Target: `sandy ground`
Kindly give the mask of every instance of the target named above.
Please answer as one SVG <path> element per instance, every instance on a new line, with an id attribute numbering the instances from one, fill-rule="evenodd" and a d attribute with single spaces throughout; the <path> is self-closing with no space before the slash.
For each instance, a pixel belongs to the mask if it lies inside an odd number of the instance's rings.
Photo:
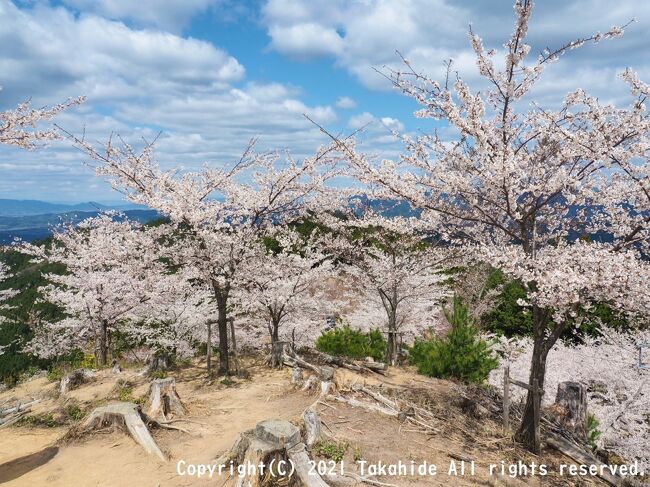
<path id="1" fill-rule="evenodd" d="M 71 442 L 57 442 L 68 430 L 69 425 L 52 428 L 15 426 L 0 430 L 0 484 L 7 487 L 30 486 L 74 487 L 81 486 L 114 486 L 163 487 L 169 486 L 234 485 L 234 479 L 225 477 L 206 479 L 177 475 L 178 461 L 197 464 L 207 464 L 229 448 L 240 433 L 264 419 L 279 418 L 298 422 L 303 410 L 316 401 L 317 395 L 294 389 L 290 383 L 290 369 L 271 370 L 259 365 L 249 365 L 251 379 L 236 379 L 236 384 L 227 386 L 217 382 L 207 383 L 202 368 L 193 366 L 174 373 L 179 394 L 189 410 L 188 418 L 196 422 L 183 425 L 191 434 L 174 431 L 155 431 L 154 438 L 171 459 L 167 463 L 148 456 L 131 438 L 120 432 L 105 432 Z M 536 479 L 519 480 L 487 475 L 488 464 L 512 459 L 517 449 L 488 422 L 483 426 L 455 411 L 456 385 L 449 382 L 423 378 L 407 370 L 393 369 L 386 378 L 378 376 L 362 376 L 339 369 L 336 376 L 338 387 L 345 388 L 354 382 L 383 387 L 387 395 L 415 389 L 422 391 L 450 421 L 436 434 L 426 435 L 397 420 L 331 401 L 316 403 L 329 435 L 339 442 L 348 445 L 343 463 L 345 470 L 359 472 L 358 460 L 364 460 L 371 464 L 404 462 L 419 465 L 425 462 L 438 465 L 438 475 L 377 476 L 380 481 L 400 486 L 547 485 L 593 485 L 589 479 L 564 480 L 546 479 L 541 483 Z M 34 408 L 34 413 L 61 410 L 63 399 L 52 397 L 57 385 L 39 377 L 0 395 L 0 401 L 12 396 L 20 398 L 40 397 L 44 400 Z M 95 381 L 69 393 L 69 397 L 86 409 L 105 402 L 114 394 L 118 377 L 103 370 Z M 453 461 L 460 468 L 460 458 L 476 459 L 476 476 L 447 476 L 447 470 Z M 134 383 L 134 398 L 146 394 L 148 382 L 133 371 L 125 371 L 119 377 Z"/>

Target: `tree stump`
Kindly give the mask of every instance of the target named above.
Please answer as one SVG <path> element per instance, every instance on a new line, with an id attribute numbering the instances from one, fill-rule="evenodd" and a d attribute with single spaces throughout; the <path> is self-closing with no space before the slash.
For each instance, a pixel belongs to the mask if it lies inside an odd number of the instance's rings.
<path id="1" fill-rule="evenodd" d="M 577 382 L 567 381 L 559 384 L 555 401 L 555 407 L 560 411 L 559 419 L 562 426 L 582 439 L 586 439 L 587 435 L 587 394 L 585 386 Z"/>
<path id="2" fill-rule="evenodd" d="M 291 380 L 292 384 L 300 384 L 303 382 L 303 378 L 302 369 L 296 365 L 295 365 L 292 370 L 292 378 Z"/>
<path id="3" fill-rule="evenodd" d="M 122 370 L 118 360 L 117 359 L 113 359 L 112 364 L 112 371 L 114 374 L 118 374 L 122 372 Z"/>
<path id="4" fill-rule="evenodd" d="M 241 433 L 230 450 L 226 452 L 214 462 L 218 465 L 229 465 L 230 461 L 235 465 L 252 465 L 269 464 L 268 459 L 273 456 L 291 460 L 295 468 L 295 473 L 303 486 L 310 487 L 329 487 L 318 474 L 311 472 L 310 459 L 298 428 L 287 421 L 276 419 L 270 419 L 258 423 L 255 428 Z M 254 472 L 246 471 L 247 475 L 238 479 L 236 486 L 243 486 L 258 487 L 263 477 L 267 472 Z"/>
<path id="5" fill-rule="evenodd" d="M 167 370 L 170 366 L 170 358 L 166 355 L 158 354 L 154 354 L 150 359 L 148 364 L 147 371 L 150 374 L 154 372 L 159 371 Z"/>
<path id="6" fill-rule="evenodd" d="M 166 461 L 167 459 L 153 439 L 146 425 L 148 421 L 147 416 L 143 414 L 139 406 L 133 403 L 121 402 L 95 408 L 81 426 L 81 432 L 87 432 L 112 426 L 123 430 L 125 429 L 136 442 L 144 448 L 147 453 L 154 455 Z"/>
<path id="7" fill-rule="evenodd" d="M 149 390 L 149 398 L 148 402 L 149 406 L 147 414 L 152 417 L 160 417 L 167 419 L 171 416 L 182 416 L 186 414 L 186 410 L 176 390 L 175 379 L 171 377 L 163 379 L 156 379 L 152 381 Z"/>
<path id="8" fill-rule="evenodd" d="M 73 371 L 68 374 L 61 380 L 60 387 L 60 394 L 63 395 L 69 391 L 74 389 L 78 387 L 83 384 L 95 379 L 96 373 L 89 369 L 78 369 Z"/>
<path id="9" fill-rule="evenodd" d="M 319 417 L 315 410 L 310 407 L 305 410 L 302 417 L 305 429 L 305 441 L 306 445 L 310 447 L 316 443 L 320 438 L 322 433 L 321 428 L 321 422 Z"/>

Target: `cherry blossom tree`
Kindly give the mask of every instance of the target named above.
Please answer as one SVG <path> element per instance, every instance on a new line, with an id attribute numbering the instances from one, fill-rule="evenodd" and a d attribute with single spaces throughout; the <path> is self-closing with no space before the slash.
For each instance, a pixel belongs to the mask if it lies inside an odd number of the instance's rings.
<path id="1" fill-rule="evenodd" d="M 422 211 L 422 218 L 444 238 L 464 240 L 468 253 L 522 281 L 529 297 L 522 305 L 530 308 L 533 320 L 533 347 L 529 381 L 543 386 L 548 354 L 566 327 L 579 321 L 580 312 L 600 300 L 635 317 L 648 316 L 648 263 L 641 260 L 641 252 L 648 249 L 648 115 L 643 102 L 649 89 L 628 70 L 623 75 L 634 97 L 631 107 L 620 109 L 600 103 L 580 90 L 570 93 L 554 110 L 532 102 L 533 88 L 547 67 L 571 49 L 620 36 L 624 31 L 620 27 L 569 43 L 553 51 L 547 49 L 528 65 L 529 45 L 525 43 L 533 4 L 527 0 L 517 0 L 515 30 L 504 46 L 503 63 L 495 62 L 496 50 L 486 50 L 479 36 L 470 31 L 469 37 L 483 82 L 481 91 L 474 91 L 457 75 L 455 80 L 450 66 L 446 80 L 440 83 L 418 72 L 405 60 L 406 70 L 386 73 L 396 87 L 421 105 L 415 116 L 443 121 L 459 136 L 454 140 L 446 140 L 437 133 L 403 138 L 407 149 L 398 162 L 374 160 L 357 152 L 352 142 L 334 139 L 360 179 L 375 187 L 379 196 L 404 199 Z M 516 436 L 536 452 L 539 448 L 534 417 L 539 394 L 528 393 L 524 416 Z"/>
<path id="2" fill-rule="evenodd" d="M 599 422 L 599 429 L 602 433 L 602 445 L 627 459 L 638 458 L 645 469 L 650 468 L 650 426 L 647 422 L 647 412 L 650 407 L 650 370 L 638 368 L 638 343 L 650 343 L 650 334 L 646 331 L 640 331 L 630 334 L 603 329 L 600 338 L 587 337 L 584 344 L 572 346 L 559 342 L 549 351 L 545 388 L 551 393 L 544 396 L 545 405 L 552 405 L 558 384 L 565 381 L 578 381 L 586 387 L 588 396 L 588 412 L 594 415 Z M 511 353 L 490 376 L 490 383 L 501 388 L 504 366 L 510 365 L 511 375 L 518 380 L 525 380 L 527 366 L 531 360 L 533 352 L 532 339 L 512 340 L 505 346 Z M 512 391 L 515 399 L 523 395 L 523 390 L 515 387 Z"/>
<path id="3" fill-rule="evenodd" d="M 260 255 L 259 248 L 266 232 L 304 215 L 318 197 L 321 203 L 328 192 L 325 183 L 336 174 L 334 152 L 329 148 L 320 149 L 315 156 L 298 162 L 288 156 L 282 161 L 279 153 L 255 153 L 251 144 L 237 163 L 231 168 L 205 166 L 198 172 L 164 171 L 155 163 L 152 145 L 148 145 L 138 154 L 128 143 L 117 146 L 110 141 L 101 152 L 83 141 L 75 139 L 77 144 L 89 155 L 97 166 L 98 175 L 106 177 L 116 190 L 123 192 L 130 200 L 157 210 L 170 218 L 173 234 L 166 253 L 172 260 L 174 265 L 186 267 L 194 280 L 212 291 L 217 308 L 217 320 L 219 340 L 219 373 L 229 373 L 228 318 L 231 293 L 246 283 L 245 264 Z M 208 371 L 212 368 L 209 360 Z"/>
<path id="4" fill-rule="evenodd" d="M 156 237 L 149 232 L 140 231 L 138 226 L 127 220 L 113 221 L 113 215 L 106 214 L 85 220 L 76 227 L 66 225 L 56 230 L 51 245 L 42 247 L 29 244 L 21 244 L 20 249 L 36 258 L 65 265 L 65 274 L 49 274 L 45 276 L 50 283 L 40 289 L 43 299 L 61 307 L 66 314 L 65 318 L 57 322 L 40 324 L 28 349 L 42 357 L 56 356 L 66 351 L 84 347 L 89 343 L 93 343 L 97 364 L 103 366 L 107 365 L 114 333 L 122 328 L 127 320 L 139 318 L 138 310 L 158 292 L 149 277 L 161 275 L 161 264 L 152 250 Z"/>
<path id="5" fill-rule="evenodd" d="M 346 275 L 354 282 L 353 293 L 363 295 L 362 304 L 354 311 L 355 320 L 362 319 L 373 321 L 372 317 L 379 309 L 384 316 L 380 327 L 386 330 L 388 344 L 387 358 L 390 363 L 395 364 L 399 353 L 399 336 L 407 333 L 413 338 L 437 324 L 439 307 L 450 294 L 446 282 L 450 279 L 443 271 L 450 261 L 451 251 L 445 251 L 427 239 L 428 235 L 424 231 L 423 221 L 416 218 L 385 218 L 370 210 L 362 210 L 355 204 L 345 218 L 328 218 L 326 224 L 338 234 L 339 238 L 332 239 L 332 243 L 343 260 L 348 264 L 345 268 Z"/>
<path id="6" fill-rule="evenodd" d="M 315 238 L 304 241 L 297 233 L 284 228 L 284 233 L 276 235 L 279 250 L 258 248 L 259 257 L 246 262 L 248 268 L 244 272 L 246 282 L 238 291 L 237 300 L 249 315 L 266 323 L 272 344 L 280 340 L 280 330 L 288 321 L 309 320 L 310 315 L 318 313 L 324 298 L 321 285 L 334 272 L 331 257 L 322 251 Z"/>
<path id="7" fill-rule="evenodd" d="M 123 331 L 137 342 L 149 347 L 153 352 L 184 359 L 193 355 L 198 343 L 207 343 L 208 354 L 210 350 L 207 330 L 216 317 L 216 307 L 211 293 L 206 289 L 197 288 L 183 273 L 183 268 L 171 273 L 169 269 L 156 267 L 148 269 L 147 275 L 150 299 L 137 308 L 136 316 L 124 324 Z"/>
<path id="8" fill-rule="evenodd" d="M 37 124 L 44 121 L 50 121 L 57 115 L 64 110 L 82 103 L 86 97 L 79 97 L 51 107 L 32 108 L 28 100 L 20 104 L 15 109 L 0 112 L 0 144 L 10 145 L 30 150 L 36 148 L 38 144 L 60 138 L 60 134 L 55 128 L 51 128 L 44 130 L 37 130 Z"/>

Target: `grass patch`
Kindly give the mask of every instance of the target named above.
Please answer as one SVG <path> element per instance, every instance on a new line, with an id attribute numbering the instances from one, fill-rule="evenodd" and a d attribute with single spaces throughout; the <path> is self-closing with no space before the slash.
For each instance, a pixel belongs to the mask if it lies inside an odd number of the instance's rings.
<path id="1" fill-rule="evenodd" d="M 313 449 L 314 452 L 321 456 L 332 460 L 336 462 L 342 461 L 346 451 L 347 451 L 348 445 L 347 443 L 339 443 L 329 440 L 325 439 L 314 444 Z"/>
<path id="2" fill-rule="evenodd" d="M 42 413 L 38 414 L 26 416 L 17 421 L 16 426 L 27 427 L 42 427 L 53 428 L 58 426 L 58 422 L 52 413 Z"/>

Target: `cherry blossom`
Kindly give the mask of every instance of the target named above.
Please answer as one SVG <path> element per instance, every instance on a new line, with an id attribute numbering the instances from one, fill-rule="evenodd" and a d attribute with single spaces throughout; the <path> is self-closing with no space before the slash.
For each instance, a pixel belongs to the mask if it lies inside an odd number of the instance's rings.
<path id="1" fill-rule="evenodd" d="M 62 111 L 74 106 L 81 104 L 85 101 L 85 97 L 77 97 L 79 98 L 70 99 L 63 103 L 50 107 L 36 108 L 32 108 L 28 101 L 20 104 L 15 109 L 0 112 L 0 144 L 12 145 L 29 150 L 36 148 L 38 144 L 60 138 L 59 132 L 54 128 L 43 130 L 36 129 L 38 123 L 51 120 Z"/>
<path id="2" fill-rule="evenodd" d="M 377 161 L 357 151 L 353 141 L 332 137 L 355 175 L 370 186 L 378 197 L 403 199 L 422 211 L 422 218 L 442 239 L 464 244 L 467 256 L 502 269 L 510 277 L 522 280 L 528 292 L 527 304 L 533 316 L 534 344 L 529 379 L 544 384 L 547 355 L 567 326 L 580 320 L 568 319 L 597 301 L 606 302 L 640 320 L 647 320 L 650 297 L 647 260 L 649 229 L 649 119 L 644 102 L 649 88 L 629 69 L 622 76 L 633 94 L 629 107 L 618 108 L 602 104 L 579 89 L 570 94 L 554 109 L 531 103 L 532 89 L 546 67 L 576 47 L 621 36 L 624 28 L 617 27 L 545 52 L 528 64 L 530 48 L 525 42 L 533 6 L 531 1 L 517 0 L 515 30 L 504 46 L 502 63 L 493 62 L 498 51 L 485 49 L 480 38 L 470 31 L 470 42 L 487 89 L 475 93 L 450 67 L 446 81 L 438 82 L 418 72 L 405 59 L 405 70 L 386 73 L 396 88 L 422 105 L 416 116 L 445 122 L 459 136 L 454 140 L 444 139 L 436 132 L 415 137 L 403 136 L 406 150 L 397 161 Z M 534 432 L 534 394 L 528 394 L 523 422 L 516 435 L 535 451 L 538 447 Z"/>

